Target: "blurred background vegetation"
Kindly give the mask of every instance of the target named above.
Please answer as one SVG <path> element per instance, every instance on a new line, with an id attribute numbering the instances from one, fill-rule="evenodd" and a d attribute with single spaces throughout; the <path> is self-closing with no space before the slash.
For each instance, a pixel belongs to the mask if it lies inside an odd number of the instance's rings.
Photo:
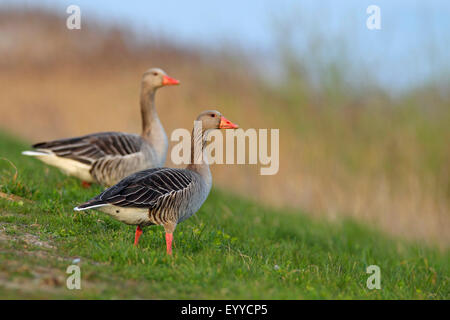
<path id="1" fill-rule="evenodd" d="M 430 63 L 436 67 L 422 81 L 404 86 L 397 85 L 410 76 L 406 71 L 387 75 L 388 79 L 380 80 L 373 68 L 383 68 L 383 57 L 369 61 L 370 66 L 360 61 L 352 54 L 357 40 L 336 31 L 322 28 L 319 21 L 298 12 L 288 16 L 273 16 L 270 27 L 276 44 L 271 48 L 272 55 L 233 43 L 231 36 L 218 48 L 178 41 L 169 35 L 143 30 L 139 33 L 125 24 L 83 17 L 81 30 L 72 31 L 65 28 L 66 12 L 36 7 L 0 6 L 0 129 L 33 143 L 40 141 L 109 130 L 131 132 L 140 132 L 139 94 L 141 74 L 150 67 L 161 67 L 170 75 L 181 80 L 181 86 L 159 90 L 157 97 L 157 110 L 169 136 L 174 128 L 191 128 L 194 117 L 202 110 L 214 107 L 244 128 L 280 128 L 280 172 L 273 176 L 260 176 L 258 166 L 216 165 L 212 167 L 215 185 L 265 204 L 283 207 L 301 208 L 313 216 L 335 219 L 350 217 L 364 223 L 376 225 L 392 234 L 433 243 L 446 247 L 450 244 L 450 88 L 448 60 L 437 61 L 433 55 L 423 56 L 413 52 L 405 52 L 404 59 L 411 59 L 410 65 Z M 430 39 L 430 43 L 448 41 L 448 39 Z M 395 46 L 394 38 L 387 46 Z M 166 165 L 173 166 L 169 159 Z"/>

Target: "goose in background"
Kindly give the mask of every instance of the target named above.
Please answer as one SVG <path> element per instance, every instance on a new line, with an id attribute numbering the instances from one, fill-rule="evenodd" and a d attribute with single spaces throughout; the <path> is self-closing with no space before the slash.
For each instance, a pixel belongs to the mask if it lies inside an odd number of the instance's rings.
<path id="1" fill-rule="evenodd" d="M 168 148 L 168 140 L 155 108 L 155 95 L 158 88 L 170 85 L 178 85 L 179 81 L 168 76 L 162 69 L 153 68 L 146 71 L 143 75 L 141 84 L 140 103 L 142 122 L 142 131 L 141 135 L 118 132 L 101 132 L 78 137 L 38 143 L 33 145 L 34 151 L 23 151 L 22 155 L 33 156 L 50 165 L 57 167 L 67 174 L 77 177 L 83 181 L 83 186 L 88 186 L 93 182 L 106 186 L 110 186 L 133 173 L 145 169 L 163 166 L 165 162 Z"/>
<path id="2" fill-rule="evenodd" d="M 239 127 L 223 117 L 218 111 L 205 111 L 198 116 L 197 121 L 201 121 L 202 130 L 193 131 L 191 142 L 191 162 L 185 169 L 171 168 L 153 168 L 134 173 L 90 200 L 74 208 L 75 212 L 95 208 L 110 215 L 114 218 L 129 225 L 137 225 L 134 244 L 137 246 L 143 227 L 151 225 L 162 225 L 165 230 L 167 253 L 172 255 L 172 247 L 173 233 L 178 223 L 182 222 L 197 212 L 207 198 L 212 186 L 212 177 L 204 150 L 208 131 L 215 129 L 234 129 Z M 194 155 L 194 145 L 200 148 L 195 150 L 202 150 Z M 198 157 L 199 153 L 202 157 Z"/>

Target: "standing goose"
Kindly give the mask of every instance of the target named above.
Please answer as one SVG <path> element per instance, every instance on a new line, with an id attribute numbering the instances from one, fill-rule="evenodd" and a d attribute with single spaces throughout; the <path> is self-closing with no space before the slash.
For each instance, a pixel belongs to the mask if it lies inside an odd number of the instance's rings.
<path id="1" fill-rule="evenodd" d="M 139 238 L 142 233 L 142 227 L 152 225 L 162 225 L 166 233 L 167 254 L 172 254 L 172 247 L 173 233 L 177 224 L 185 220 L 198 211 L 206 199 L 211 189 L 212 179 L 204 150 L 206 143 L 207 131 L 214 129 L 233 129 L 239 127 L 223 117 L 218 111 L 205 111 L 200 114 L 197 119 L 201 125 L 201 131 L 194 127 L 191 143 L 191 162 L 185 169 L 169 168 L 153 168 L 134 173 L 90 200 L 73 209 L 79 211 L 96 208 L 110 215 L 114 218 L 129 225 L 137 225 L 134 245 L 138 244 Z M 201 149 L 202 153 L 193 152 Z"/>
<path id="2" fill-rule="evenodd" d="M 154 100 L 157 89 L 164 86 L 179 84 L 179 81 L 168 76 L 162 69 L 153 68 L 146 71 L 143 75 L 141 85 L 140 102 L 142 121 L 142 131 L 141 135 L 118 132 L 101 132 L 73 138 L 37 143 L 32 146 L 37 151 L 25 151 L 21 154 L 36 157 L 47 164 L 57 167 L 67 174 L 82 179 L 84 187 L 92 182 L 96 182 L 105 186 L 111 186 L 134 172 L 149 168 L 162 166 L 165 162 L 168 146 L 167 136 L 156 112 Z"/>

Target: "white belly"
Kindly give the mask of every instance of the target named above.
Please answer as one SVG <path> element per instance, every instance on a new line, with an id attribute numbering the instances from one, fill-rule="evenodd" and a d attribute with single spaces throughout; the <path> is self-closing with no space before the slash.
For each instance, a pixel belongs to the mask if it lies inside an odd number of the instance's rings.
<path id="1" fill-rule="evenodd" d="M 55 154 L 39 154 L 34 156 L 45 163 L 58 168 L 66 174 L 72 176 L 74 176 L 84 181 L 89 182 L 95 182 L 95 181 L 90 173 L 91 166 L 71 159 L 56 156 Z"/>
<path id="2" fill-rule="evenodd" d="M 149 210 L 144 208 L 124 208 L 112 205 L 105 205 L 97 209 L 110 215 L 114 218 L 124 223 L 131 225 L 147 225 L 151 224 L 149 217 Z"/>

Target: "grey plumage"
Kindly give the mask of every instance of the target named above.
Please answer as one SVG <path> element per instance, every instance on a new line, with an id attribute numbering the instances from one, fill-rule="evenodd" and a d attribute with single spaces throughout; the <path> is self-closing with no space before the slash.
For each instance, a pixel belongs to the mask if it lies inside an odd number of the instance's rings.
<path id="1" fill-rule="evenodd" d="M 177 80 L 169 77 L 160 69 L 150 69 L 144 73 L 141 86 L 141 95 L 140 100 L 142 120 L 142 131 L 141 135 L 116 132 L 103 132 L 72 138 L 39 143 L 32 145 L 37 151 L 24 151 L 24 155 L 34 156 L 47 163 L 61 169 L 68 174 L 75 176 L 87 182 L 96 182 L 106 186 L 111 186 L 132 173 L 149 168 L 162 166 L 165 162 L 168 146 L 167 137 L 156 112 L 154 104 L 155 93 L 158 88 L 167 85 L 179 84 Z"/>
<path id="2" fill-rule="evenodd" d="M 216 111 L 205 111 L 196 119 L 202 121 L 202 130 L 194 134 L 191 140 L 191 163 L 185 169 L 167 168 L 153 168 L 134 173 L 87 202 L 78 206 L 74 210 L 79 211 L 94 208 L 98 209 L 125 223 L 138 226 L 136 231 L 135 246 L 142 232 L 141 227 L 151 225 L 163 225 L 166 232 L 167 253 L 171 254 L 172 234 L 178 224 L 193 215 L 201 206 L 207 198 L 212 186 L 212 179 L 208 164 L 206 160 L 206 156 L 203 152 L 206 144 L 206 134 L 209 129 L 230 129 L 238 127 L 229 121 Z M 199 164 L 194 162 L 194 145 L 200 142 L 203 157 Z"/>
<path id="3" fill-rule="evenodd" d="M 140 224 L 142 226 L 153 224 L 162 225 L 169 223 L 176 224 L 183 221 L 188 218 L 198 210 L 207 197 L 211 188 L 211 184 L 208 184 L 199 173 L 190 170 L 170 168 L 153 168 L 134 173 L 114 186 L 109 188 L 96 197 L 76 208 L 79 210 L 106 205 L 110 205 L 125 208 L 144 208 L 148 209 L 148 221 Z M 129 224 L 134 224 L 131 220 Z"/>
<path id="4" fill-rule="evenodd" d="M 166 159 L 159 159 L 157 155 L 141 136 L 137 135 L 117 132 L 104 132 L 77 137 L 35 144 L 33 147 L 42 152 L 55 154 L 56 156 L 71 159 L 80 162 L 89 166 L 89 172 L 97 183 L 108 186 L 115 184 L 123 178 L 137 171 L 145 169 L 154 166 L 161 166 Z"/>

